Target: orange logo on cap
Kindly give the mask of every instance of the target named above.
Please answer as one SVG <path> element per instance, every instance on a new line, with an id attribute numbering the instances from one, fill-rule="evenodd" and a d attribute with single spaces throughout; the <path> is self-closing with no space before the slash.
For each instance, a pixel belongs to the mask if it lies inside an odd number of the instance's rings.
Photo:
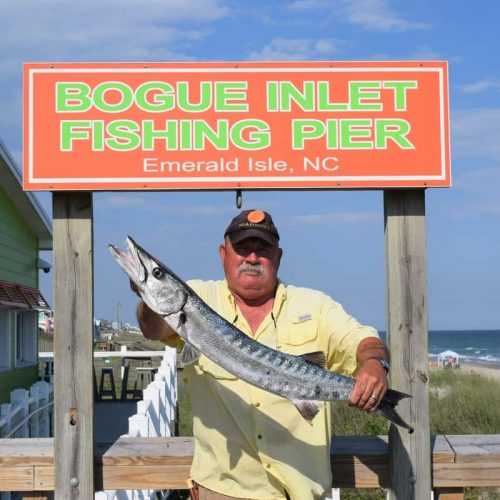
<path id="1" fill-rule="evenodd" d="M 252 223 L 258 223 L 262 222 L 265 218 L 265 214 L 263 211 L 259 210 L 255 210 L 250 212 L 249 212 L 247 216 L 247 220 Z"/>

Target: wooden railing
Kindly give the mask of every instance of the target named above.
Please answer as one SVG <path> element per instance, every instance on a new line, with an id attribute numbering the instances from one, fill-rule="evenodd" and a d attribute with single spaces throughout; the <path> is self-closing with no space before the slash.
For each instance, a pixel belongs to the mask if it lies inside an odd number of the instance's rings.
<path id="1" fill-rule="evenodd" d="M 126 437 L 111 443 L 100 443 L 95 446 L 95 490 L 132 489 L 186 489 L 193 452 L 193 438 L 176 437 L 164 438 Z M 500 435 L 447 435 L 433 437 L 431 441 L 432 461 L 432 485 L 435 494 L 434 498 L 440 500 L 461 498 L 464 488 L 469 486 L 488 487 L 500 487 Z M 0 439 L 0 491 L 46 492 L 38 494 L 37 498 L 49 497 L 54 488 L 54 459 L 52 438 L 28 439 Z M 376 488 L 389 486 L 389 454 L 386 436 L 372 437 L 346 436 L 333 438 L 332 445 L 333 486 L 345 488 Z M 415 475 L 418 482 L 418 470 Z"/>

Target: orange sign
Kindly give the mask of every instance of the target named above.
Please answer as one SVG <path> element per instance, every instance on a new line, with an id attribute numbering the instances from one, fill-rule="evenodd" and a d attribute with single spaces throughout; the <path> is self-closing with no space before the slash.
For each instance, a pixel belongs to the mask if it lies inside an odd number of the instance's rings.
<path id="1" fill-rule="evenodd" d="M 450 186 L 447 64 L 443 62 L 311 62 L 297 63 L 41 64 L 26 64 L 24 70 L 24 190 L 136 190 L 280 188 L 366 188 Z"/>

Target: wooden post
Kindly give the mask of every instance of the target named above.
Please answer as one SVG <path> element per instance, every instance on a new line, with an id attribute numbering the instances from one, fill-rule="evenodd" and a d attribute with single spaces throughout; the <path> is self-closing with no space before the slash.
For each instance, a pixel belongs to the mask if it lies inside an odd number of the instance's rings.
<path id="1" fill-rule="evenodd" d="M 94 498 L 93 429 L 93 284 L 92 229 L 92 194 L 85 192 L 53 192 L 53 214 L 54 288 L 54 361 L 55 375 L 54 379 L 55 463 L 55 497 L 61 499 Z"/>
<path id="2" fill-rule="evenodd" d="M 428 500 L 431 495 L 431 462 L 428 389 L 428 345 L 425 216 L 425 190 L 385 190 L 384 197 L 387 292 L 388 341 L 392 359 L 390 381 L 393 388 L 411 395 L 413 399 L 402 401 L 398 406 L 398 413 L 416 429 L 413 434 L 392 424 L 389 432 L 391 481 L 390 500 Z"/>

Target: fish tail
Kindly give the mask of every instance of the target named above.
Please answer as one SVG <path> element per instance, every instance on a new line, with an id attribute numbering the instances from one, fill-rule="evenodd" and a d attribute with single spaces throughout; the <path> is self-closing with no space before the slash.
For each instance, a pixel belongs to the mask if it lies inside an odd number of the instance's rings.
<path id="1" fill-rule="evenodd" d="M 411 396 L 407 394 L 397 391 L 389 389 L 386 393 L 383 399 L 379 404 L 376 411 L 392 422 L 404 428 L 408 429 L 409 433 L 413 433 L 414 429 L 402 419 L 400 415 L 396 412 L 395 407 L 402 399 L 407 398 L 411 398 Z"/>

